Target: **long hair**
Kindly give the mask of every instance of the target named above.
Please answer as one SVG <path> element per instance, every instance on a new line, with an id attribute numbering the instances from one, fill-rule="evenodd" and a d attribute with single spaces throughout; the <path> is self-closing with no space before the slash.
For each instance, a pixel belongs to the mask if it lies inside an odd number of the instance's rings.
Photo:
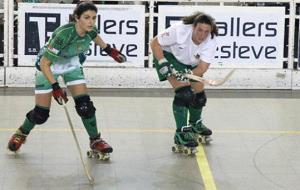
<path id="1" fill-rule="evenodd" d="M 76 6 L 73 12 L 73 14 L 70 20 L 74 22 L 75 20 L 76 22 L 75 18 L 80 18 L 80 17 L 84 12 L 89 10 L 94 11 L 97 13 L 98 9 L 97 8 L 92 1 L 79 1 Z"/>
<path id="2" fill-rule="evenodd" d="M 215 22 L 215 19 L 209 15 L 198 11 L 189 16 L 183 17 L 183 19 L 182 19 L 184 24 L 191 24 L 195 27 L 198 23 L 201 23 L 210 25 L 212 29 L 211 32 L 211 38 L 214 38 L 214 36 L 218 36 L 218 28 Z"/>

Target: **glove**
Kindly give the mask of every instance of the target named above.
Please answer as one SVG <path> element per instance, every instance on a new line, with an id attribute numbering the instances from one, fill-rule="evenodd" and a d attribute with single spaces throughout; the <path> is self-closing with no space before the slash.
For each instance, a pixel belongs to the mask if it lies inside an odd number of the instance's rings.
<path id="1" fill-rule="evenodd" d="M 168 59 L 163 58 L 165 59 L 161 59 L 159 62 L 158 70 L 160 74 L 164 76 L 164 77 L 168 77 L 172 75 L 173 72 L 172 65 L 170 65 L 170 63 L 166 60 Z"/>
<path id="2" fill-rule="evenodd" d="M 189 74 L 193 75 L 193 74 L 192 70 L 188 69 L 184 69 L 183 71 L 179 71 L 174 73 L 174 75 L 176 79 L 176 80 L 181 81 L 185 81 L 189 80 L 186 76 L 185 78 L 185 74 Z"/>
<path id="3" fill-rule="evenodd" d="M 106 47 L 106 48 L 103 49 L 104 51 L 116 61 L 119 63 L 122 63 L 127 61 L 126 56 L 121 53 L 116 49 L 115 48 L 111 48 L 111 47 L 108 43 Z"/>
<path id="4" fill-rule="evenodd" d="M 63 104 L 62 100 L 63 101 L 66 103 L 68 100 L 66 91 L 62 89 L 61 88 L 58 83 L 59 82 L 56 82 L 52 84 L 53 93 L 52 91 L 52 93 L 54 98 L 58 103 L 58 104 L 62 105 Z"/>

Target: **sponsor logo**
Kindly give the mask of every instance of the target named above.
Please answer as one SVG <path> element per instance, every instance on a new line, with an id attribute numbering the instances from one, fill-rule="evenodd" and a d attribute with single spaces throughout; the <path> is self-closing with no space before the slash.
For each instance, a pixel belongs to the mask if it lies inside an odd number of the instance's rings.
<path id="1" fill-rule="evenodd" d="M 55 54 L 58 54 L 59 50 L 56 49 L 50 45 L 49 44 L 48 49 L 49 51 Z"/>
<path id="2" fill-rule="evenodd" d="M 200 59 L 200 55 L 199 54 L 195 54 L 197 55 L 194 55 L 195 59 L 199 60 Z"/>
<path id="3" fill-rule="evenodd" d="M 165 66 L 160 69 L 159 70 L 160 73 L 164 75 L 165 74 L 168 72 L 168 68 Z"/>
<path id="4" fill-rule="evenodd" d="M 61 25 L 60 21 L 62 16 L 58 13 L 43 13 L 31 12 L 31 9 L 26 9 L 25 18 L 25 24 L 24 22 L 25 28 L 21 30 L 25 29 L 25 33 L 24 38 L 25 39 L 24 46 L 25 46 L 24 51 L 24 55 L 37 55 L 40 50 L 40 49 L 50 38 L 55 29 Z M 21 51 L 21 47 L 19 45 L 20 49 Z"/>

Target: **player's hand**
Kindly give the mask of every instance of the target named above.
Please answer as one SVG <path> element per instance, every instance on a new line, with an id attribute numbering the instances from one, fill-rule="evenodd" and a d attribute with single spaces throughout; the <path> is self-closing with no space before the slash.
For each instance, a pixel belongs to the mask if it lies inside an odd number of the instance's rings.
<path id="1" fill-rule="evenodd" d="M 186 81 L 187 79 L 184 74 L 183 72 L 177 72 L 173 73 L 173 74 L 177 81 Z"/>
<path id="2" fill-rule="evenodd" d="M 107 44 L 106 48 L 103 49 L 104 51 L 116 61 L 119 63 L 122 63 L 127 61 L 126 56 L 124 55 L 115 48 L 110 48 L 112 47 L 108 44 Z"/>
<path id="3" fill-rule="evenodd" d="M 64 100 L 65 104 L 68 100 L 66 91 L 62 89 L 61 88 L 58 83 L 59 82 L 56 82 L 52 84 L 52 88 L 53 90 L 52 94 L 54 98 L 58 103 L 58 104 L 62 105 Z"/>
<path id="4" fill-rule="evenodd" d="M 166 62 L 161 63 L 159 66 L 159 70 L 158 68 L 159 73 L 165 77 L 168 77 L 172 75 L 173 70 L 172 69 L 172 65 L 171 67 L 170 63 Z"/>
<path id="5" fill-rule="evenodd" d="M 191 69 L 187 69 L 187 67 L 184 71 L 185 74 L 189 74 L 193 75 L 193 71 Z"/>
<path id="6" fill-rule="evenodd" d="M 188 69 L 186 69 L 182 71 L 174 72 L 173 75 L 175 76 L 176 80 L 181 81 L 186 81 L 190 80 L 185 76 L 185 74 L 189 74 L 193 75 L 193 74 L 192 70 Z"/>

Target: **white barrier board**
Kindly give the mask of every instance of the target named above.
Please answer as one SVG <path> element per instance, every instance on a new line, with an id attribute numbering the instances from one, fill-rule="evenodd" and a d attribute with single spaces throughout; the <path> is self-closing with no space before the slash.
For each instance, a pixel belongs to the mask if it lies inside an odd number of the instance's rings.
<path id="1" fill-rule="evenodd" d="M 176 21 L 180 20 L 184 16 L 188 16 L 197 11 L 204 12 L 215 18 L 217 25 L 219 29 L 218 46 L 214 64 L 211 67 L 220 68 L 282 68 L 283 60 L 284 36 L 284 27 L 285 11 L 284 7 L 248 7 L 226 6 L 180 6 L 160 5 L 159 8 L 158 27 L 158 31 L 162 31 Z"/>
<path id="2" fill-rule="evenodd" d="M 145 7 L 141 5 L 102 5 L 98 7 L 96 26 L 102 39 L 107 43 L 120 50 L 123 54 L 127 56 L 128 61 L 121 66 L 138 67 L 144 67 L 145 27 Z M 56 28 L 69 22 L 69 18 L 73 11 L 75 5 L 69 4 L 42 4 L 20 3 L 18 11 L 19 26 L 18 30 L 18 46 L 19 66 L 33 66 L 35 62 L 36 56 L 41 47 L 47 42 L 53 32 Z M 92 66 L 120 66 L 110 57 L 100 50 L 100 46 L 96 46 L 92 42 L 85 65 Z"/>

